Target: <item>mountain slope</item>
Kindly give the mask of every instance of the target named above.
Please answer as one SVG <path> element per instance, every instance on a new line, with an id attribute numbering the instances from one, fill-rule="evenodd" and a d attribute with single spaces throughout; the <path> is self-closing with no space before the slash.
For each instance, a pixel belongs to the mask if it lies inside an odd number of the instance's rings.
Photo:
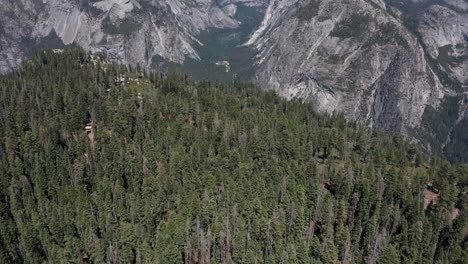
<path id="1" fill-rule="evenodd" d="M 6 72 L 28 56 L 30 52 L 46 40 L 53 39 L 53 43 L 43 43 L 47 47 L 60 47 L 64 45 L 75 44 L 96 53 L 104 53 L 115 63 L 139 64 L 147 67 L 151 65 L 153 57 L 158 56 L 172 62 L 181 63 L 187 58 L 200 59 L 199 55 L 194 46 L 198 44 L 203 45 L 195 38 L 198 34 L 210 28 L 236 28 L 241 23 L 234 18 L 237 8 L 237 3 L 252 6 L 262 6 L 264 0 L 227 0 L 223 1 L 207 0 L 167 0 L 163 1 L 145 0 L 104 0 L 100 1 L 84 0 L 77 1 L 63 0 L 37 1 L 23 0 L 19 1 L 7 0 L 0 0 L 0 28 L 5 32 L 0 32 L 1 57 L 0 72 Z"/>
<path id="2" fill-rule="evenodd" d="M 311 100 L 319 110 L 329 112 L 337 111 L 345 113 L 351 120 L 358 120 L 373 127 L 384 128 L 403 132 L 418 126 L 426 105 L 437 107 L 444 94 L 443 87 L 438 78 L 432 71 L 425 59 L 423 50 L 415 36 L 411 35 L 399 21 L 369 1 L 317 1 L 299 8 L 288 8 L 285 12 L 280 10 L 284 2 L 291 6 L 298 7 L 292 1 L 277 1 L 271 5 L 276 6 L 271 17 L 280 17 L 276 22 L 272 21 L 264 32 L 255 32 L 249 43 L 255 43 L 260 50 L 257 81 L 289 98 L 299 97 Z M 305 8 L 313 12 L 312 8 L 316 8 L 314 16 L 303 18 L 297 15 Z"/>
<path id="3" fill-rule="evenodd" d="M 0 0 L 0 72 L 6 72 L 36 51 L 45 48 L 60 48 L 77 45 L 95 53 L 104 53 L 112 62 L 139 66 L 166 71 L 180 71 L 196 79 L 223 80 L 252 80 L 266 89 L 271 89 L 288 99 L 299 98 L 311 101 L 319 112 L 343 112 L 348 119 L 373 128 L 381 128 L 391 132 L 400 132 L 421 143 L 428 152 L 440 153 L 457 162 L 468 162 L 468 140 L 460 129 L 468 126 L 466 95 L 468 75 L 468 4 L 463 0 L 420 0 L 416 1 L 384 0 L 150 0 L 56 0 L 42 1 L 20 0 Z"/>
<path id="4" fill-rule="evenodd" d="M 214 85 L 204 81 L 193 82 L 173 74 L 165 77 L 158 73 L 129 72 L 125 66 L 107 64 L 103 59 L 74 48 L 60 53 L 50 51 L 37 54 L 18 71 L 0 78 L 0 250 L 0 263 L 60 263 L 64 261 L 80 263 L 247 263 L 462 263 L 467 259 L 466 242 L 468 217 L 466 197 L 468 166 L 453 166 L 435 156 L 429 161 L 424 160 L 418 147 L 405 141 L 400 135 L 388 136 L 346 121 L 341 115 L 329 116 L 315 112 L 312 105 L 298 101 L 288 101 L 271 92 L 267 92 L 248 84 Z"/>
<path id="5" fill-rule="evenodd" d="M 253 44 L 259 51 L 255 81 L 264 87 L 271 89 L 288 98 L 303 98 L 312 102 L 320 112 L 343 112 L 349 120 L 354 120 L 369 126 L 403 133 L 423 142 L 434 142 L 426 148 L 441 152 L 446 141 L 452 141 L 451 132 L 456 125 L 456 120 L 465 122 L 463 115 L 456 114 L 445 121 L 447 128 L 437 134 L 434 128 L 439 120 L 428 118 L 429 109 L 439 113 L 450 111 L 455 112 L 464 111 L 463 88 L 466 84 L 468 61 L 467 51 L 468 15 L 461 7 L 451 6 L 442 1 L 432 1 L 413 3 L 394 1 L 370 1 L 366 0 L 332 1 L 323 0 L 295 1 L 275 0 L 270 3 L 262 25 L 251 37 L 247 44 Z M 453 96 L 459 101 L 446 107 Z"/>

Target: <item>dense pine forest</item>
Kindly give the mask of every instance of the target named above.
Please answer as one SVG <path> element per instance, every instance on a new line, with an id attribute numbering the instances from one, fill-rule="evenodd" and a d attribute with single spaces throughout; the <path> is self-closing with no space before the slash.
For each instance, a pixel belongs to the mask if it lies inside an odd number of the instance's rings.
<path id="1" fill-rule="evenodd" d="M 139 69 L 107 64 L 103 57 L 93 56 L 78 48 L 61 52 L 46 51 L 37 54 L 20 69 L 0 79 L 0 263 L 259 263 L 468 263 L 467 197 L 468 166 L 452 165 L 435 156 L 427 158 L 416 145 L 409 143 L 398 135 L 388 135 L 348 122 L 340 115 L 329 116 L 316 113 L 312 105 L 299 101 L 288 101 L 247 83 L 220 83 L 190 80 L 177 74 L 144 73 Z"/>

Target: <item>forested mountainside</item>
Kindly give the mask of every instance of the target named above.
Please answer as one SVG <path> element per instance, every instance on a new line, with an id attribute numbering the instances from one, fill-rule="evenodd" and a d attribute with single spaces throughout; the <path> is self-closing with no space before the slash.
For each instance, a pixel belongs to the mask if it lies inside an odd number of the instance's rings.
<path id="1" fill-rule="evenodd" d="M 186 76 L 141 73 L 140 69 L 129 70 L 77 49 L 60 53 L 49 51 L 37 54 L 20 69 L 0 78 L 0 263 L 7 263 L 362 263 L 467 263 L 467 166 L 455 166 L 434 156 L 426 160 L 417 146 L 406 141 L 399 135 L 385 136 L 377 130 L 368 129 L 347 121 L 342 115 L 318 114 L 311 104 L 298 100 L 287 101 L 274 93 L 261 90 L 250 84 L 235 82 L 227 84 L 188 80 Z"/>
<path id="2" fill-rule="evenodd" d="M 46 48 L 60 48 L 76 45 L 94 53 L 103 53 L 114 63 L 129 64 L 166 71 L 173 68 L 197 79 L 250 80 L 265 89 L 273 89 L 280 95 L 289 99 L 302 98 L 312 102 L 316 109 L 323 112 L 342 112 L 348 120 L 392 132 L 399 132 L 421 144 L 428 153 L 439 153 L 453 162 L 468 162 L 467 110 L 468 46 L 468 3 L 464 0 L 192 0 L 54 0 L 44 1 L 22 0 L 0 0 L 0 72 L 6 72 L 37 51 Z"/>

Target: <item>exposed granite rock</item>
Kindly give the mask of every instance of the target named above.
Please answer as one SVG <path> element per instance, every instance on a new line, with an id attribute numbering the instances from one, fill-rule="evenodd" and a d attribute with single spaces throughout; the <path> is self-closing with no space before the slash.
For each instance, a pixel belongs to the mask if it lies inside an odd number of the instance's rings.
<path id="1" fill-rule="evenodd" d="M 360 0 L 349 1 L 321 0 L 317 6 L 316 15 L 305 19 L 296 15 L 301 7 L 310 8 L 309 1 L 295 1 L 275 0 L 270 3 L 261 28 L 252 35 L 248 43 L 256 45 L 259 51 L 256 81 L 265 87 L 276 90 L 280 94 L 288 98 L 304 98 L 313 102 L 318 110 L 331 113 L 336 111 L 344 113 L 348 119 L 358 121 L 371 127 L 376 127 L 405 133 L 408 129 L 418 127 L 427 104 L 437 108 L 439 101 L 444 95 L 444 89 L 437 75 L 432 71 L 425 58 L 424 50 L 415 36 L 408 31 L 398 19 L 392 16 L 384 9 L 386 3 Z"/>
<path id="2" fill-rule="evenodd" d="M 200 59 L 193 45 L 200 42 L 195 38 L 199 33 L 210 28 L 234 28 L 239 26 L 239 22 L 234 17 L 236 10 L 236 4 L 242 3 L 253 6 L 261 6 L 266 0 L 165 0 L 161 1 L 151 0 L 104 0 L 98 1 L 82 0 L 78 1 L 66 0 L 22 1 L 0 0 L 0 48 L 0 73 L 17 66 L 26 56 L 28 50 L 37 43 L 51 34 L 56 34 L 65 45 L 76 44 L 93 52 L 101 52 L 109 55 L 113 62 L 120 63 L 140 64 L 144 66 L 150 66 L 153 56 L 157 55 L 169 61 L 183 63 L 186 58 Z"/>
<path id="3" fill-rule="evenodd" d="M 466 84 L 468 80 L 468 13 L 459 13 L 446 7 L 434 5 L 427 10 L 421 18 L 418 30 L 421 35 L 427 51 L 432 58 L 438 60 L 441 66 L 445 68 L 445 71 L 460 82 Z"/>

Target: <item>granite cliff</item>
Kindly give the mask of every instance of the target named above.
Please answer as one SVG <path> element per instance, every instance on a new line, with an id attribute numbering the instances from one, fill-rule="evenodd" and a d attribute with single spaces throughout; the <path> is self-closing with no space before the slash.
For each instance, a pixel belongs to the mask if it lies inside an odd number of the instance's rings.
<path id="1" fill-rule="evenodd" d="M 372 0 L 345 0 L 341 1 L 325 0 L 272 0 L 269 5 L 261 25 L 251 36 L 245 45 L 254 45 L 259 52 L 256 59 L 257 67 L 255 81 L 287 98 L 300 98 L 313 102 L 319 111 L 331 113 L 336 112 L 344 113 L 347 118 L 371 127 L 404 133 L 417 141 L 423 142 L 427 149 L 443 152 L 450 143 L 464 146 L 468 143 L 453 135 L 459 124 L 467 122 L 463 114 L 465 93 L 468 75 L 468 17 L 466 1 L 415 1 L 411 2 Z"/>
<path id="2" fill-rule="evenodd" d="M 32 50 L 44 47 L 59 47 L 72 44 L 78 45 L 92 52 L 104 53 L 110 57 L 113 62 L 120 63 L 138 64 L 149 67 L 154 56 L 158 56 L 171 62 L 183 63 L 186 58 L 201 59 L 193 46 L 202 44 L 195 37 L 202 32 L 211 28 L 236 28 L 241 23 L 234 18 L 238 4 L 253 6 L 262 6 L 265 1 L 261 0 L 106 0 L 97 1 L 89 0 L 72 1 L 68 0 L 46 0 L 42 1 L 24 0 L 0 0 L 0 68 L 0 72 L 5 72 L 15 67 L 29 55 Z"/>

